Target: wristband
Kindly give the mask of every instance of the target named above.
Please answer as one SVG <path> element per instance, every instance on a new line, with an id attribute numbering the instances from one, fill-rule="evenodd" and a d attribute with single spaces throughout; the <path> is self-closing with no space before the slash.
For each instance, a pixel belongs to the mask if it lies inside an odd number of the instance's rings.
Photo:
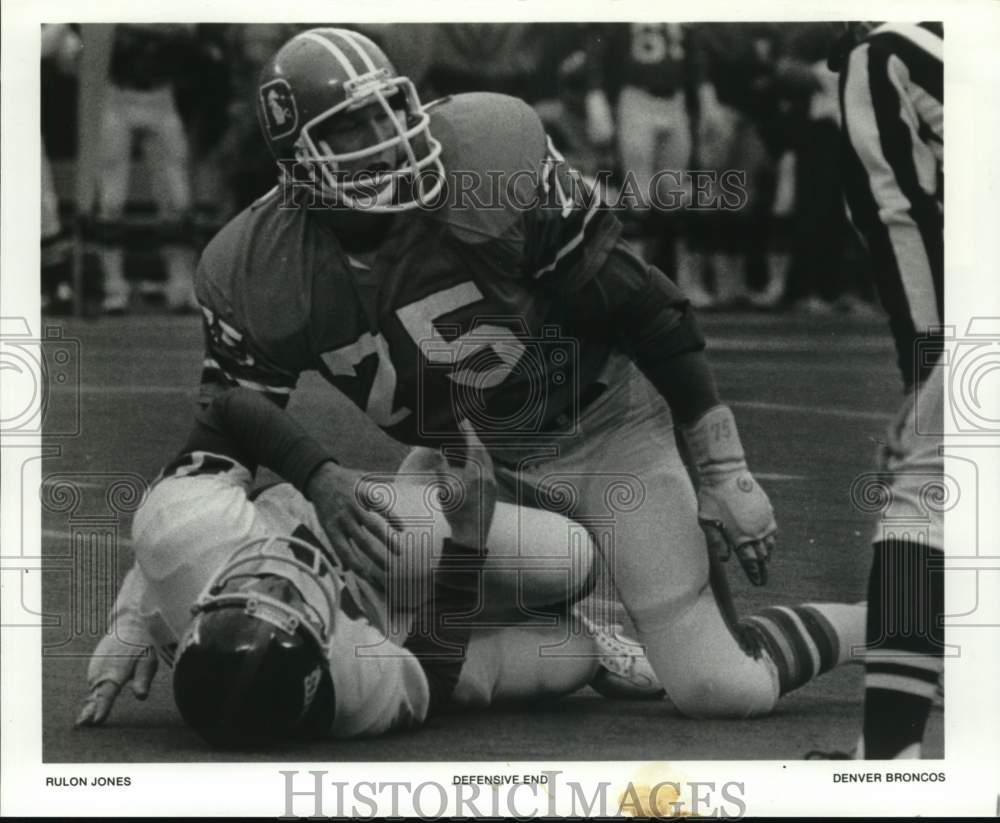
<path id="1" fill-rule="evenodd" d="M 710 409 L 691 425 L 683 429 L 685 441 L 702 480 L 712 482 L 746 469 L 745 455 L 733 414 L 727 405 L 717 405 Z"/>

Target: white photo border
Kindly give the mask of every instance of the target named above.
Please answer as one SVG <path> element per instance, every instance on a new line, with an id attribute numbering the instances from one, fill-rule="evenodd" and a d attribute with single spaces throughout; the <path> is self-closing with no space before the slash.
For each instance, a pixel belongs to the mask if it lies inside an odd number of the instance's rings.
<path id="1" fill-rule="evenodd" d="M 327 770 L 324 781 L 438 781 L 450 790 L 455 774 L 536 774 L 546 769 L 580 782 L 589 798 L 602 780 L 620 788 L 640 774 L 668 779 L 743 783 L 744 810 L 731 803 L 724 809 L 755 815 L 996 815 L 1000 809 L 1000 613 L 996 595 L 1000 590 L 1000 470 L 1000 425 L 972 441 L 954 428 L 948 432 L 948 459 L 975 460 L 981 485 L 979 523 L 947 519 L 947 543 L 967 547 L 958 566 L 977 575 L 983 619 L 950 628 L 948 640 L 970 651 L 947 663 L 946 759 L 920 763 L 920 771 L 943 771 L 945 782 L 891 785 L 885 781 L 837 786 L 831 775 L 848 770 L 884 774 L 901 770 L 897 764 L 870 762 L 855 767 L 832 761 L 703 761 L 644 764 L 634 762 L 498 763 L 337 763 L 43 764 L 40 628 L 2 625 L 1 798 L 3 815 L 286 815 L 285 771 L 298 772 L 295 789 L 302 789 L 310 771 Z M 456 0 L 421 4 L 372 1 L 340 7 L 318 0 L 249 4 L 242 0 L 181 0 L 144 4 L 114 0 L 89 3 L 7 0 L 2 11 L 2 244 L 0 248 L 1 315 L 32 318 L 35 333 L 39 324 L 39 25 L 43 22 L 251 22 L 337 19 L 371 22 L 466 20 L 824 20 L 874 17 L 887 20 L 943 20 L 945 29 L 946 128 L 948 133 L 946 195 L 952 211 L 946 225 L 947 321 L 962 336 L 973 319 L 985 318 L 1000 338 L 1000 60 L 1000 5 L 968 0 L 946 4 L 921 0 L 825 2 L 751 0 L 738 4 L 706 0 L 694 4 L 585 0 L 569 2 Z M 2 582 L 0 608 L 8 614 L 20 611 L 21 586 L 7 584 L 21 574 L 30 603 L 41 604 L 40 574 L 24 574 L 17 558 L 40 555 L 40 507 L 22 507 L 19 493 L 0 495 Z M 3 442 L 3 490 L 39 487 L 41 445 Z M 131 787 L 100 792 L 45 788 L 46 776 L 130 774 Z M 546 792 L 523 791 L 511 813 L 551 813 Z M 1000 410 L 997 372 L 983 381 L 982 406 Z M 421 810 L 404 804 L 392 813 L 440 812 L 436 794 L 428 794 Z M 963 593 L 967 580 L 949 574 L 947 599 Z M 297 815 L 313 814 L 311 799 L 298 797 L 291 811 Z M 351 807 L 338 809 L 329 788 L 322 814 L 350 813 Z M 570 814 L 572 797 L 556 795 L 554 813 Z M 619 788 L 612 792 L 609 814 L 616 814 Z M 352 810 L 364 815 L 375 811 L 363 803 Z M 456 813 L 453 793 L 445 813 Z"/>

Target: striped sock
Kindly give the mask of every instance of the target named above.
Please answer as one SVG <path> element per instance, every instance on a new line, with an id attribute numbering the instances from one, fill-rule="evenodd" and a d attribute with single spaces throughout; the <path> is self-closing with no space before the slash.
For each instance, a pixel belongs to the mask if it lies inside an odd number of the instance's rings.
<path id="1" fill-rule="evenodd" d="M 794 607 L 772 606 L 742 620 L 740 625 L 752 633 L 769 653 L 778 670 L 781 695 L 785 694 L 803 685 L 815 677 L 848 660 L 853 646 L 860 645 L 864 638 L 865 616 L 865 605 L 831 604 L 803 604 Z"/>
<path id="2" fill-rule="evenodd" d="M 892 759 L 919 747 L 943 668 L 944 639 L 941 617 L 943 613 L 943 552 L 939 549 L 901 539 L 892 538 L 876 543 L 869 583 L 869 607 L 865 657 L 865 687 L 864 746 L 866 759 Z"/>

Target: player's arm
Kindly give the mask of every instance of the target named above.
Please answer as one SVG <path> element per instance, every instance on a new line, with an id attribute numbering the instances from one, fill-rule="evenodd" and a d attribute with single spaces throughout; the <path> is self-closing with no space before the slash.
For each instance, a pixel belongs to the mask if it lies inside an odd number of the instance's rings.
<path id="1" fill-rule="evenodd" d="M 246 242 L 239 224 L 235 221 L 220 232 L 203 251 L 195 275 L 195 289 L 202 316 L 205 353 L 199 391 L 199 403 L 205 407 L 215 395 L 235 387 L 244 387 L 259 392 L 280 407 L 286 406 L 300 374 L 310 360 L 302 339 L 304 335 L 298 321 L 283 319 L 288 307 L 265 305 L 242 299 L 241 292 L 247 290 L 248 266 L 237 250 Z M 268 338 L 259 329 L 271 329 L 276 322 L 288 329 L 273 339 Z"/>
<path id="2" fill-rule="evenodd" d="M 252 472 L 259 466 L 265 466 L 295 486 L 314 505 L 318 517 L 338 556 L 345 566 L 378 586 L 383 586 L 389 555 L 395 545 L 388 537 L 393 528 L 383 516 L 369 507 L 363 473 L 337 465 L 331 453 L 303 429 L 300 424 L 258 392 L 238 387 L 220 394 L 199 414 L 182 454 L 205 452 L 227 456 Z"/>
<path id="3" fill-rule="evenodd" d="M 526 219 L 528 257 L 534 278 L 571 308 L 580 337 L 600 337 L 627 350 L 669 405 L 680 427 L 700 477 L 699 512 L 710 540 L 717 543 L 725 557 L 734 549 L 751 580 L 759 585 L 766 581 L 766 563 L 774 542 L 776 528 L 770 502 L 747 469 L 744 452 L 731 410 L 722 404 L 704 352 L 704 339 L 688 300 L 663 273 L 640 258 L 621 239 L 618 221 L 577 183 L 573 202 L 550 196 L 558 181 L 569 187 L 563 163 L 557 163 L 549 184 L 549 198 Z"/>
<path id="4" fill-rule="evenodd" d="M 108 617 L 107 630 L 90 659 L 87 673 L 89 690 L 76 720 L 75 726 L 91 726 L 104 724 L 119 693 L 126 683 L 130 683 L 132 692 L 136 699 L 145 701 L 158 666 L 153 640 L 141 612 L 141 604 L 145 589 L 145 581 L 138 566 L 134 565 L 127 574 Z"/>
<path id="5" fill-rule="evenodd" d="M 766 565 L 774 545 L 776 526 L 770 502 L 748 469 L 736 422 L 730 408 L 722 403 L 704 349 L 704 340 L 689 302 L 663 273 L 643 261 L 622 244 L 615 248 L 593 280 L 583 286 L 577 298 L 584 317 L 589 315 L 592 323 L 599 323 L 603 314 L 611 339 L 621 343 L 668 403 L 682 433 L 699 478 L 698 503 L 699 516 L 712 547 L 726 558 L 734 550 L 750 580 L 759 586 L 766 582 Z"/>
<path id="6" fill-rule="evenodd" d="M 240 387 L 256 391 L 282 408 L 286 407 L 299 376 L 299 368 L 276 362 L 278 358 L 264 351 L 251 340 L 248 333 L 240 330 L 214 310 L 202 304 L 205 351 L 199 393 L 199 403 L 204 406 L 211 402 L 213 397 L 229 389 Z"/>

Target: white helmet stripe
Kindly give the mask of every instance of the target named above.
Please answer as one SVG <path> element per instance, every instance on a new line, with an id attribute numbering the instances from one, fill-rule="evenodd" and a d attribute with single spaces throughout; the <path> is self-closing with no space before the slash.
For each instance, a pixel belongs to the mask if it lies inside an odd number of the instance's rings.
<path id="1" fill-rule="evenodd" d="M 341 30 L 336 32 L 339 35 L 354 49 L 361 58 L 368 70 L 372 72 L 378 69 L 367 52 L 360 44 L 361 37 L 355 32 L 348 30 Z"/>
<path id="2" fill-rule="evenodd" d="M 298 35 L 298 37 L 308 39 L 321 45 L 328 50 L 331 55 L 337 60 L 351 79 L 356 79 L 359 75 L 357 71 L 351 63 L 347 56 L 339 47 L 329 40 L 319 35 L 312 31 L 308 31 Z"/>

